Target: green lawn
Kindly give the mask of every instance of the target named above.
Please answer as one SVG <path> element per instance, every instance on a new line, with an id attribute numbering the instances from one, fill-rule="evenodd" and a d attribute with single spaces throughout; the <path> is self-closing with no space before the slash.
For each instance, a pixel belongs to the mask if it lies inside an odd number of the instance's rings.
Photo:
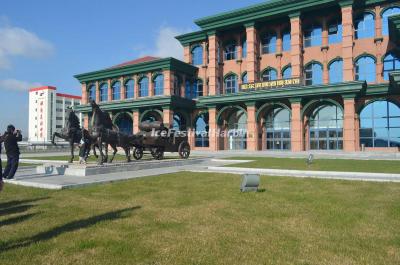
<path id="1" fill-rule="evenodd" d="M 313 163 L 309 166 L 307 164 L 305 158 L 283 158 L 261 157 L 234 157 L 228 159 L 241 160 L 254 160 L 253 162 L 241 163 L 227 166 L 230 167 L 255 168 L 281 169 L 304 170 L 327 171 L 336 171 L 359 172 L 392 173 L 396 173 L 400 174 L 400 161 L 378 160 L 365 160 L 331 159 L 315 159 Z"/>
<path id="2" fill-rule="evenodd" d="M 35 166 L 38 164 L 23 163 L 19 163 L 19 167 L 28 166 Z M 2 165 L 3 171 L 6 165 L 6 161 L 2 161 Z"/>
<path id="3" fill-rule="evenodd" d="M 186 265 L 191 264 L 248 264 L 400 264 L 400 184 L 341 181 L 276 177 L 262 177 L 262 186 L 266 192 L 240 194 L 239 189 L 240 177 L 226 174 L 183 173 L 62 191 L 48 191 L 7 185 L 0 196 L 0 265 L 29 264 L 144 264 Z"/>

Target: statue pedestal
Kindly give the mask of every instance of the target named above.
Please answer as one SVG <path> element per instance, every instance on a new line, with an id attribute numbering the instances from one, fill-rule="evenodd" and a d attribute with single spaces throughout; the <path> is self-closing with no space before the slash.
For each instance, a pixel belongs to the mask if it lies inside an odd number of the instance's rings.
<path id="1" fill-rule="evenodd" d="M 42 165 L 37 167 L 36 171 L 38 174 L 67 176 L 71 176 L 82 177 L 96 175 L 109 174 L 121 172 L 126 172 L 150 169 L 169 167 L 174 167 L 198 164 L 206 160 L 203 158 L 194 158 L 192 159 L 180 159 L 158 160 L 149 160 L 133 161 L 130 163 L 120 163 L 99 165 L 93 164 L 81 165 L 76 163 L 72 164 L 64 163 L 46 163 Z"/>

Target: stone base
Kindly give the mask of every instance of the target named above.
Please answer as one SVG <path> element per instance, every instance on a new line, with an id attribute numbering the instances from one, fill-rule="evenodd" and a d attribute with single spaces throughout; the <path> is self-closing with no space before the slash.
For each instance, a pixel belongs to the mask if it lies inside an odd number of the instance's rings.
<path id="1" fill-rule="evenodd" d="M 123 172 L 136 171 L 140 170 L 161 168 L 168 167 L 174 167 L 197 164 L 202 162 L 206 159 L 202 158 L 194 158 L 192 159 L 182 159 L 160 160 L 134 161 L 130 163 L 121 163 L 98 165 L 92 164 L 82 165 L 78 164 L 58 163 L 46 163 L 36 168 L 36 172 L 39 174 L 67 176 L 74 176 L 81 177 L 114 173 Z"/>

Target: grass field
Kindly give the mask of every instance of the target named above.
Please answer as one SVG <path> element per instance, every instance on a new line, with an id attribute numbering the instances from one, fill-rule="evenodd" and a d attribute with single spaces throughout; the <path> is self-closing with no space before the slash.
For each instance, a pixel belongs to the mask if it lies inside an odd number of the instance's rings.
<path id="1" fill-rule="evenodd" d="M 29 264 L 163 264 L 167 265 L 210 264 L 247 264 L 400 264 L 400 184 L 321 180 L 315 179 L 300 179 L 281 177 L 262 177 L 262 187 L 266 192 L 239 194 L 240 177 L 226 174 L 181 173 L 71 190 L 53 191 L 26 188 L 7 185 L 0 195 L 0 265 Z"/>
<path id="2" fill-rule="evenodd" d="M 315 159 L 312 164 L 308 166 L 305 158 L 283 158 L 261 157 L 234 157 L 228 159 L 241 160 L 254 160 L 253 162 L 241 163 L 228 166 L 231 167 L 256 168 L 281 169 L 304 170 L 327 171 L 335 171 L 358 172 L 385 173 L 396 173 L 400 174 L 400 161 L 380 160 L 371 160 L 327 159 Z"/>
<path id="3" fill-rule="evenodd" d="M 38 164 L 23 163 L 19 163 L 19 167 L 28 166 L 34 166 Z M 2 161 L 2 165 L 3 171 L 6 165 L 6 161 Z"/>

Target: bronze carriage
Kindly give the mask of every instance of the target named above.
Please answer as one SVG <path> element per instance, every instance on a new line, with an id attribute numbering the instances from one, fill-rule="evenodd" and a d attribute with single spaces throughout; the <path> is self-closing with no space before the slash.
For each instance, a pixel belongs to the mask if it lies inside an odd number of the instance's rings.
<path id="1" fill-rule="evenodd" d="M 133 156 L 136 160 L 140 160 L 145 152 L 150 152 L 154 159 L 160 160 L 164 158 L 164 152 L 178 152 L 179 156 L 184 159 L 189 158 L 190 152 L 190 146 L 188 142 L 188 137 L 186 132 L 181 132 L 170 129 L 164 126 L 164 124 L 160 122 L 144 122 L 139 125 L 140 132 L 136 134 L 136 138 L 131 144 L 134 148 L 133 152 Z"/>

